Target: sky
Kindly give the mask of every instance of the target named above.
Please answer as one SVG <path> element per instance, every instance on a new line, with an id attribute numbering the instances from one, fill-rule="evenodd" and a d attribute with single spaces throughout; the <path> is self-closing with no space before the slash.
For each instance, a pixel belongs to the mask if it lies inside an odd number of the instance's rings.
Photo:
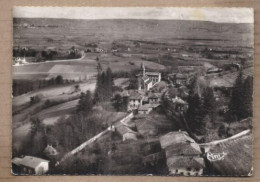
<path id="1" fill-rule="evenodd" d="M 254 14 L 252 8 L 188 8 L 166 7 L 161 8 L 153 7 L 125 7 L 127 8 L 119 7 L 14 7 L 13 12 L 13 17 L 36 18 L 53 18 L 76 19 L 158 19 L 162 19 L 170 20 L 168 19 L 185 20 L 193 20 L 210 21 L 222 23 L 254 23 Z"/>

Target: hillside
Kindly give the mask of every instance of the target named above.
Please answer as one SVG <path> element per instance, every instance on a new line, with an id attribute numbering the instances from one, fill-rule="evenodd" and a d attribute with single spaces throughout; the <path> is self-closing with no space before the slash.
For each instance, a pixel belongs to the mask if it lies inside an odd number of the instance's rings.
<path id="1" fill-rule="evenodd" d="M 253 36 L 251 33 L 253 30 L 253 24 L 237 24 L 217 23 L 205 21 L 161 20 L 134 20 L 124 19 L 102 20 L 79 20 L 59 19 L 19 18 L 14 18 L 14 45 L 30 46 L 31 44 L 39 46 L 46 44 L 48 41 L 52 42 L 53 46 L 60 44 L 62 42 L 63 47 L 68 46 L 68 42 L 73 42 L 77 45 L 83 45 L 82 39 L 89 42 L 96 41 L 109 41 L 119 39 L 140 40 L 148 40 L 152 41 L 159 40 L 166 43 L 176 44 L 183 43 L 188 43 L 192 41 L 194 45 L 212 44 L 226 46 L 253 46 Z M 23 24 L 29 24 L 29 27 L 24 28 Z M 49 40 L 45 40 L 43 39 L 49 38 Z"/>

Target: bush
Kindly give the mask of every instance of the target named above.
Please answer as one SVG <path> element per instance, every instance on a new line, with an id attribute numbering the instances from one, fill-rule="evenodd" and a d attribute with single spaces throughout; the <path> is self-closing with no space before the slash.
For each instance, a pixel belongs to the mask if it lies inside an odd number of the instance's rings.
<path id="1" fill-rule="evenodd" d="M 41 96 L 40 95 L 37 95 L 30 97 L 30 104 L 34 104 L 40 102 L 41 100 Z"/>

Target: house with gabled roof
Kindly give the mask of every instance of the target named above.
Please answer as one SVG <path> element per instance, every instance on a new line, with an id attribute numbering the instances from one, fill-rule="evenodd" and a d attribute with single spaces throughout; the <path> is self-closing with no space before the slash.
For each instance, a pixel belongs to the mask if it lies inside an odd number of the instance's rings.
<path id="1" fill-rule="evenodd" d="M 32 174 L 41 175 L 47 173 L 49 169 L 49 161 L 41 158 L 30 156 L 25 156 L 22 158 L 16 157 L 12 159 L 12 168 L 14 173 L 21 174 Z"/>
<path id="2" fill-rule="evenodd" d="M 166 157 L 168 169 L 169 169 L 169 173 L 170 175 L 193 176 L 197 176 L 202 175 L 205 164 L 204 163 L 204 159 L 203 159 L 201 150 L 198 144 L 189 136 L 187 132 L 182 131 L 178 131 L 176 132 L 171 132 L 161 137 L 160 138 L 161 147 L 165 150 Z"/>
<path id="3" fill-rule="evenodd" d="M 127 110 L 130 111 L 137 110 L 142 104 L 143 106 L 143 95 L 137 91 L 133 90 L 132 90 L 128 92 L 128 97 L 129 99 L 128 106 Z"/>

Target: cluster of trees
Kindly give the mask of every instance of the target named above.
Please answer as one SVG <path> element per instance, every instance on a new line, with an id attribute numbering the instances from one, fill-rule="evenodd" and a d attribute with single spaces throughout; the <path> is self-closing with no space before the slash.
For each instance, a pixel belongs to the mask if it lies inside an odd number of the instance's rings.
<path id="1" fill-rule="evenodd" d="M 139 82 L 138 78 L 137 78 L 135 73 L 132 73 L 129 79 L 129 84 L 128 89 L 138 89 L 139 83 Z"/>
<path id="2" fill-rule="evenodd" d="M 13 95 L 16 96 L 27 93 L 28 92 L 38 89 L 50 86 L 64 84 L 64 83 L 68 83 L 71 81 L 67 80 L 64 80 L 62 76 L 60 75 L 59 75 L 54 78 L 52 78 L 48 80 L 13 80 L 13 84 L 12 87 L 13 91 Z"/>
<path id="3" fill-rule="evenodd" d="M 190 92 L 187 101 L 189 105 L 186 115 L 187 122 L 191 130 L 196 134 L 203 134 L 205 128 L 206 122 L 211 121 L 211 122 L 215 120 L 217 114 L 216 101 L 214 97 L 214 93 L 212 88 L 205 88 L 201 96 L 201 97 L 195 92 L 193 91 L 194 85 L 191 84 Z M 231 96 L 228 107 L 228 112 L 224 115 L 227 120 L 222 122 L 230 123 L 235 121 L 239 121 L 248 117 L 252 117 L 252 106 L 253 96 L 252 98 L 253 90 L 253 77 L 249 76 L 245 79 L 243 79 L 243 71 L 240 71 L 234 85 L 231 90 Z"/>
<path id="4" fill-rule="evenodd" d="M 35 57 L 35 61 L 38 62 L 42 62 L 48 60 L 67 59 L 76 59 L 81 57 L 80 51 L 73 46 L 68 50 L 68 53 L 65 53 L 59 52 L 55 50 L 48 50 L 36 51 L 35 49 L 23 48 L 14 48 L 13 51 L 13 57 Z"/>
<path id="5" fill-rule="evenodd" d="M 81 57 L 81 55 L 78 49 L 76 49 L 73 45 L 69 51 L 69 53 L 67 57 L 69 59 L 76 59 Z"/>
<path id="6" fill-rule="evenodd" d="M 23 48 L 17 47 L 19 48 L 14 48 L 13 51 L 13 57 L 35 57 L 37 53 L 37 51 L 33 49 Z"/>
<path id="7" fill-rule="evenodd" d="M 129 100 L 128 96 L 124 97 L 123 98 L 120 94 L 116 94 L 112 100 L 114 108 L 119 112 L 120 111 L 125 112 L 127 111 L 127 107 L 129 102 Z"/>
<path id="8" fill-rule="evenodd" d="M 89 90 L 85 93 L 82 92 L 80 96 L 79 102 L 77 106 L 77 112 L 87 114 L 87 115 L 91 113 L 92 111 L 93 105 L 94 107 L 94 101 L 91 93 Z"/>
<path id="9" fill-rule="evenodd" d="M 31 119 L 31 127 L 30 132 L 27 137 L 24 141 L 22 146 L 18 149 L 14 150 L 13 156 L 27 155 L 31 155 L 41 157 L 45 157 L 43 152 L 47 144 L 51 145 L 58 150 L 59 153 L 65 153 L 71 150 L 101 131 L 108 127 L 102 118 L 101 119 L 97 113 L 91 112 L 92 108 L 89 110 L 85 110 L 76 114 L 72 114 L 69 118 L 63 118 L 59 119 L 55 125 L 44 125 L 40 119 L 36 117 Z"/>
<path id="10" fill-rule="evenodd" d="M 238 121 L 245 118 L 250 117 L 252 117 L 253 111 L 252 112 L 253 92 L 253 78 L 252 76 L 248 76 L 244 81 L 243 77 L 243 73 L 241 70 L 236 80 L 231 92 L 231 97 L 229 105 L 229 113 L 227 119 L 230 122 L 234 121 Z"/>
<path id="11" fill-rule="evenodd" d="M 58 52 L 53 50 L 49 50 L 47 51 L 43 50 L 43 51 L 37 53 L 35 57 L 36 58 L 36 62 L 40 62 L 48 60 L 55 60 L 57 58 L 58 54 Z"/>
<path id="12" fill-rule="evenodd" d="M 94 103 L 96 103 L 110 100 L 112 98 L 113 94 L 113 90 L 114 82 L 112 70 L 111 70 L 109 66 L 106 71 L 100 72 L 98 73 L 97 78 L 97 82 L 94 97 Z"/>
<path id="13" fill-rule="evenodd" d="M 207 115 L 212 122 L 214 119 L 214 117 L 216 113 L 216 103 L 213 92 L 213 88 L 208 87 L 206 88 L 205 88 L 202 94 L 202 97 L 199 96 L 198 93 L 190 93 L 190 94 L 187 100 L 189 106 L 187 111 L 186 114 L 186 120 L 190 130 L 194 133 L 200 135 L 204 133 L 205 131 L 205 126 L 206 124 L 204 119 Z"/>

